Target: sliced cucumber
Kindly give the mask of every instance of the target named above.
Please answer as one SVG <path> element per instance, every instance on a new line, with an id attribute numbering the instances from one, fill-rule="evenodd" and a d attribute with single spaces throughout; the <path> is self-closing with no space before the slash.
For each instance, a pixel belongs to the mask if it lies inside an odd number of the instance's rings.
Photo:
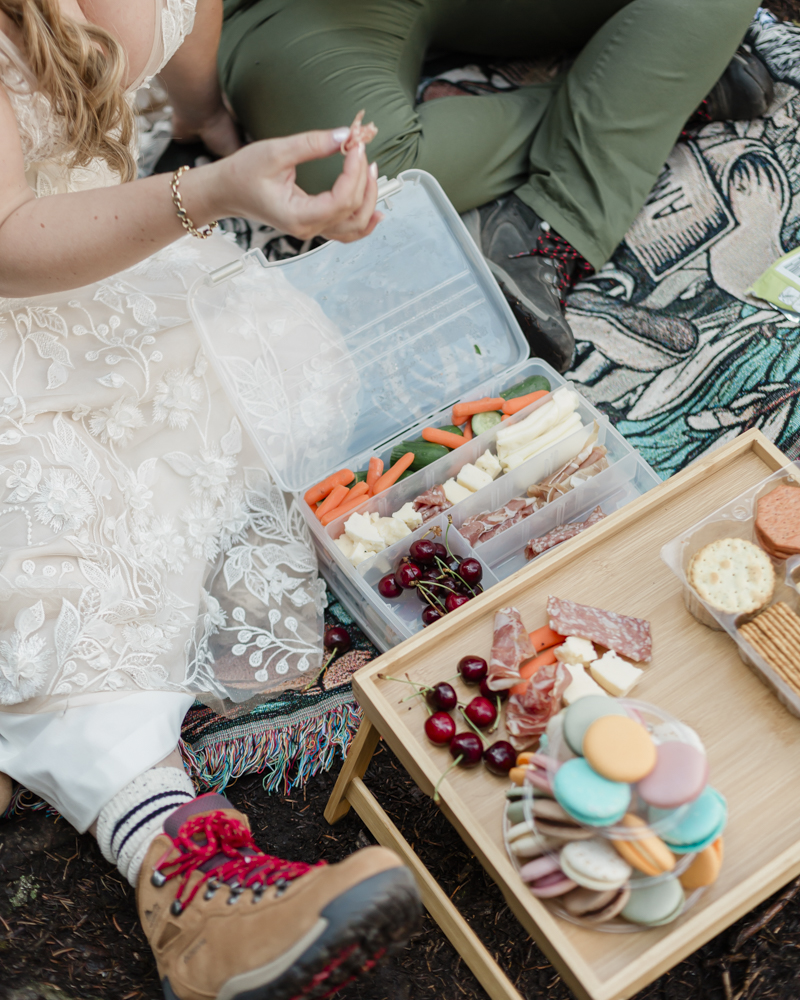
<path id="1" fill-rule="evenodd" d="M 502 415 L 499 411 L 493 410 L 474 414 L 471 419 L 473 434 L 477 436 L 500 423 L 502 419 Z"/>
<path id="2" fill-rule="evenodd" d="M 543 390 L 549 392 L 551 388 L 550 382 L 546 377 L 539 375 L 534 375 L 515 385 L 499 393 L 500 397 L 508 401 L 515 398 L 535 392 Z"/>

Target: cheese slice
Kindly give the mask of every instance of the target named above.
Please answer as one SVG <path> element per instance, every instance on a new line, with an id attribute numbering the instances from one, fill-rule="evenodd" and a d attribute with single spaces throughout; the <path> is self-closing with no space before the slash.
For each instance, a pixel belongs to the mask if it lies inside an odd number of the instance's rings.
<path id="1" fill-rule="evenodd" d="M 376 554 L 373 551 L 369 550 L 360 542 L 355 545 L 355 546 L 349 558 L 349 560 L 354 567 L 356 567 L 362 562 Z"/>
<path id="2" fill-rule="evenodd" d="M 355 543 L 346 534 L 342 534 L 340 537 L 334 540 L 334 544 L 342 551 L 345 557 L 349 558 L 355 547 Z"/>
<path id="3" fill-rule="evenodd" d="M 555 649 L 554 653 L 557 660 L 566 664 L 587 666 L 598 658 L 596 652 L 591 641 L 574 636 L 568 636 L 564 643 Z"/>
<path id="4" fill-rule="evenodd" d="M 488 448 L 474 463 L 476 467 L 486 473 L 494 480 L 501 474 L 502 468 L 499 460 Z"/>
<path id="5" fill-rule="evenodd" d="M 376 523 L 377 529 L 384 541 L 387 547 L 409 535 L 411 532 L 409 528 L 403 521 L 398 518 L 392 517 L 381 517 Z"/>
<path id="6" fill-rule="evenodd" d="M 475 492 L 493 481 L 491 475 L 470 463 L 466 463 L 462 468 L 457 475 L 456 480 L 459 485 L 472 492 Z"/>
<path id="7" fill-rule="evenodd" d="M 345 523 L 344 528 L 345 533 L 356 545 L 361 544 L 367 550 L 373 552 L 380 552 L 387 546 L 369 514 L 353 513 Z"/>
<path id="8" fill-rule="evenodd" d="M 563 695 L 563 703 L 568 706 L 583 697 L 589 695 L 608 696 L 606 691 L 587 674 L 583 665 L 574 665 L 564 663 L 565 668 L 569 671 L 572 680 Z"/>
<path id="9" fill-rule="evenodd" d="M 454 477 L 446 481 L 442 486 L 446 499 L 453 505 L 467 498 L 472 495 L 472 491 L 458 484 Z"/>
<path id="10" fill-rule="evenodd" d="M 589 669 L 592 677 L 599 684 L 611 695 L 617 697 L 626 697 L 640 679 L 644 671 L 634 666 L 622 658 L 615 651 L 608 651 L 600 658 L 591 663 Z"/>
<path id="11" fill-rule="evenodd" d="M 415 509 L 412 502 L 407 502 L 398 510 L 394 512 L 391 516 L 401 521 L 412 531 L 423 524 L 423 518 L 421 513 Z"/>

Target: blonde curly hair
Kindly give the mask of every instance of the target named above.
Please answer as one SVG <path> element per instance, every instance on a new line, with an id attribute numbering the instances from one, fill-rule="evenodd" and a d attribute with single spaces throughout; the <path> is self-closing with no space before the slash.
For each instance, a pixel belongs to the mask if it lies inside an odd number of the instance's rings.
<path id="1" fill-rule="evenodd" d="M 126 182 L 136 177 L 136 164 L 131 149 L 135 126 L 133 111 L 125 95 L 123 82 L 126 69 L 126 56 L 121 44 L 106 31 L 94 25 L 80 24 L 62 13 L 58 0 L 0 0 L 0 8 L 21 32 L 24 53 L 41 89 L 49 98 L 55 110 L 69 124 L 65 131 L 71 167 L 87 166 L 93 159 L 101 159 Z"/>

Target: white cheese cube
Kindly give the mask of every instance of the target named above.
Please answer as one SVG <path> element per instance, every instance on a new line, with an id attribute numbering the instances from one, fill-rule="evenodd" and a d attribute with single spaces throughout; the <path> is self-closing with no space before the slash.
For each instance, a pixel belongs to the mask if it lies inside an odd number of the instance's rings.
<path id="1" fill-rule="evenodd" d="M 411 533 L 407 525 L 402 521 L 394 517 L 381 517 L 376 523 L 377 529 L 384 541 L 387 547 L 402 539 Z"/>
<path id="2" fill-rule="evenodd" d="M 597 654 L 591 641 L 570 635 L 563 644 L 557 647 L 554 651 L 557 660 L 566 664 L 587 666 L 597 659 Z"/>
<path id="3" fill-rule="evenodd" d="M 345 534 L 357 545 L 362 544 L 365 549 L 372 552 L 380 552 L 385 548 L 386 544 L 368 514 L 353 513 L 344 525 Z"/>
<path id="4" fill-rule="evenodd" d="M 350 557 L 355 547 L 355 543 L 347 535 L 343 533 L 340 537 L 334 540 L 334 544 L 340 549 L 347 558 Z"/>
<path id="5" fill-rule="evenodd" d="M 381 515 L 377 512 L 372 512 L 369 516 L 373 523 L 377 524 L 381 517 Z"/>
<path id="6" fill-rule="evenodd" d="M 354 549 L 349 558 L 349 560 L 354 567 L 356 567 L 362 562 L 371 557 L 375 554 L 374 551 L 369 550 L 360 542 L 355 545 Z"/>
<path id="7" fill-rule="evenodd" d="M 475 461 L 475 466 L 489 475 L 494 480 L 501 474 L 502 470 L 500 462 L 496 456 L 488 449 Z"/>
<path id="8" fill-rule="evenodd" d="M 412 531 L 419 527 L 423 524 L 423 518 L 421 513 L 415 509 L 412 502 L 407 502 L 397 511 L 393 512 L 392 517 L 401 521 Z"/>
<path id="9" fill-rule="evenodd" d="M 563 702 L 568 706 L 584 696 L 591 695 L 608 696 L 605 690 L 601 687 L 587 674 L 583 665 L 565 664 L 564 665 L 571 675 L 572 680 L 563 695 Z"/>
<path id="10" fill-rule="evenodd" d="M 617 697 L 626 697 L 636 684 L 644 672 L 623 659 L 615 651 L 608 651 L 600 658 L 591 663 L 589 669 L 592 677 L 611 695 Z"/>
<path id="11" fill-rule="evenodd" d="M 446 499 L 453 505 L 472 495 L 472 491 L 458 484 L 453 477 L 442 484 Z"/>
<path id="12" fill-rule="evenodd" d="M 467 463 L 462 468 L 457 475 L 456 480 L 459 485 L 472 492 L 474 492 L 487 485 L 493 481 L 491 476 L 471 463 Z"/>

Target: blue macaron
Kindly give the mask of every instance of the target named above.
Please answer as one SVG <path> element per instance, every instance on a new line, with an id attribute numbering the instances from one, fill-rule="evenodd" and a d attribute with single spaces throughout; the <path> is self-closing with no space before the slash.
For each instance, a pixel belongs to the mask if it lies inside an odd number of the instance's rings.
<path id="1" fill-rule="evenodd" d="M 584 758 L 575 758 L 563 764 L 556 773 L 553 783 L 553 789 L 556 800 L 568 813 L 580 822 L 593 826 L 605 826 L 619 822 L 627 810 L 631 799 L 631 785 L 608 780 L 595 772 Z"/>
<path id="2" fill-rule="evenodd" d="M 712 843 L 723 833 L 727 820 L 727 806 L 725 798 L 714 788 L 707 786 L 697 799 L 682 810 L 674 826 L 661 832 L 661 837 L 674 853 L 683 854 L 701 851 Z M 652 822 L 660 822 L 676 811 L 649 808 L 649 817 Z"/>

